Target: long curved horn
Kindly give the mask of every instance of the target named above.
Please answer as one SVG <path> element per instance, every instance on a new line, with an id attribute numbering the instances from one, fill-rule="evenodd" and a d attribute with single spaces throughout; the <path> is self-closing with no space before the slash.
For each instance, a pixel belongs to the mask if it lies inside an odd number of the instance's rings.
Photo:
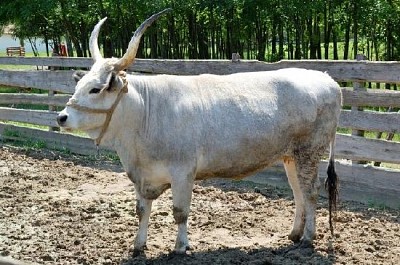
<path id="1" fill-rule="evenodd" d="M 100 29 L 103 24 L 107 18 L 108 17 L 105 17 L 97 23 L 92 32 L 89 41 L 89 49 L 91 53 L 92 57 L 95 63 L 98 59 L 99 59 L 103 58 L 100 52 L 98 44 L 98 37 Z"/>
<path id="2" fill-rule="evenodd" d="M 173 9 L 169 8 L 158 13 L 154 14 L 143 22 L 137 29 L 133 35 L 133 36 L 130 41 L 126 52 L 121 59 L 116 62 L 114 66 L 114 70 L 119 71 L 120 71 L 126 68 L 134 61 L 140 42 L 140 40 L 146 29 L 156 20 L 163 14 L 172 10 Z"/>

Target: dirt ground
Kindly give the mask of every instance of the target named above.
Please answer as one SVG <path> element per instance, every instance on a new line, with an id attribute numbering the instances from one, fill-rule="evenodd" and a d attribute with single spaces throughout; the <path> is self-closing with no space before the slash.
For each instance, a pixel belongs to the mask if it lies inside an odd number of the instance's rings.
<path id="1" fill-rule="evenodd" d="M 328 216 L 326 199 L 320 198 L 317 214 L 317 237 L 313 248 L 297 248 L 287 238 L 294 216 L 294 204 L 291 193 L 265 185 L 257 185 L 244 181 L 227 181 L 217 180 L 198 182 L 194 188 L 189 223 L 189 238 L 192 248 L 187 255 L 170 254 L 174 245 L 176 230 L 172 214 L 171 192 L 167 192 L 154 202 L 149 228 L 148 249 L 143 256 L 132 257 L 134 236 L 139 225 L 135 213 L 135 199 L 133 187 L 118 163 L 105 160 L 96 160 L 44 150 L 28 150 L 2 145 L 0 149 L 0 255 L 31 263 L 46 264 L 280 264 L 400 264 L 400 211 L 385 209 L 370 209 L 367 205 L 351 202 L 341 203 L 336 222 L 336 234 L 332 240 L 328 228 Z"/>

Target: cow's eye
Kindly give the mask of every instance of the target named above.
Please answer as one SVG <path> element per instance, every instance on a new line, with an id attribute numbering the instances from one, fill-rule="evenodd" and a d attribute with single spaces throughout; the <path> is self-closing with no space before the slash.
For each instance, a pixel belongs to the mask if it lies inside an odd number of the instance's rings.
<path id="1" fill-rule="evenodd" d="M 102 90 L 99 88 L 92 88 L 89 92 L 89 94 L 96 94 L 100 92 Z"/>

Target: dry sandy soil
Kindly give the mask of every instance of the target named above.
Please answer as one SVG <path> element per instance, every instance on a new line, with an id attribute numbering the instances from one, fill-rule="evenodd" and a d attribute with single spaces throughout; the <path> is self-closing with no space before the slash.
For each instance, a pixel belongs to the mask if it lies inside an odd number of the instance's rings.
<path id="1" fill-rule="evenodd" d="M 342 203 L 337 217 L 335 235 L 332 240 L 328 230 L 326 200 L 320 199 L 317 214 L 317 237 L 313 248 L 297 248 L 287 238 L 294 216 L 294 204 L 290 193 L 266 185 L 257 185 L 243 181 L 236 182 L 217 180 L 196 183 L 189 221 L 189 238 L 193 249 L 183 256 L 170 254 L 174 245 L 176 230 L 171 211 L 171 192 L 167 192 L 154 202 L 148 238 L 148 249 L 142 256 L 132 257 L 132 244 L 138 225 L 135 213 L 135 199 L 133 187 L 125 175 L 120 172 L 119 163 L 102 160 L 95 160 L 43 150 L 35 151 L 0 145 L 0 255 L 31 263 L 46 264 L 280 264 L 400 264 L 400 222 L 399 211 L 384 209 L 371 209 L 362 204 L 350 202 Z"/>

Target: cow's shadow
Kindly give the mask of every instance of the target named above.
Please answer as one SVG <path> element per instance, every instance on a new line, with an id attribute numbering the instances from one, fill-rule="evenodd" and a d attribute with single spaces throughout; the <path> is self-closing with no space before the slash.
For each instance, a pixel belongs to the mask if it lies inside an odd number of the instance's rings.
<path id="1" fill-rule="evenodd" d="M 195 250 L 184 255 L 172 254 L 162 254 L 156 257 L 146 257 L 146 253 L 144 253 L 134 257 L 131 252 L 128 257 L 119 262 L 123 265 L 144 264 L 177 265 L 189 264 L 193 265 L 200 264 L 250 264 L 254 265 L 285 264 L 334 264 L 336 260 L 335 254 L 331 251 L 328 253 L 320 253 L 312 247 L 302 248 L 295 244 L 276 248 L 263 247 L 250 250 L 247 250 L 239 248 L 223 248 L 215 250 L 195 252 Z"/>

